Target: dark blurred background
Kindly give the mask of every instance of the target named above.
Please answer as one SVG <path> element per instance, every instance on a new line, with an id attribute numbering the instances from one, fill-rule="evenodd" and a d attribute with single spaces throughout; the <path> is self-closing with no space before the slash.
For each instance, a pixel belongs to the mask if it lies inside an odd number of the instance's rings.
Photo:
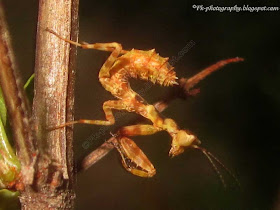
<path id="1" fill-rule="evenodd" d="M 217 6 L 280 6 L 279 1 L 172 1 L 98 1 L 80 0 L 80 40 L 92 43 L 97 42 L 120 42 L 125 49 L 149 49 L 154 48 L 164 57 L 178 57 L 178 54 L 192 39 L 196 44 L 175 63 L 176 70 L 178 77 L 190 77 L 206 67 L 222 59 L 239 56 L 245 58 L 244 62 L 226 66 L 200 83 L 201 93 L 187 101 L 175 100 L 163 114 L 174 119 L 183 128 L 189 129 L 202 140 L 202 145 L 217 156 L 229 168 L 235 173 L 241 183 L 241 190 L 236 185 L 233 179 L 220 169 L 225 177 L 228 188 L 225 190 L 208 161 L 201 152 L 190 150 L 172 160 L 167 156 L 170 146 L 170 137 L 164 132 L 151 136 L 133 138 L 153 163 L 157 170 L 155 177 L 148 179 L 139 178 L 128 173 L 122 168 L 118 153 L 114 151 L 88 170 L 77 176 L 77 196 L 76 209 L 255 209 L 280 209 L 279 160 L 280 149 L 279 144 L 280 67 L 279 42 L 280 12 L 203 12 L 194 10 L 192 5 Z M 76 92 L 76 118 L 103 119 L 102 103 L 113 98 L 98 82 L 98 71 L 108 56 L 106 52 L 78 50 L 78 57 Z M 19 66 L 25 80 L 32 74 L 34 65 L 35 39 L 38 2 L 34 0 L 24 1 L 6 0 L 7 15 Z M 79 125 L 75 126 L 75 148 L 77 165 L 81 162 L 82 158 L 103 143 L 117 127 L 128 123 L 136 115 L 128 114 L 118 117 L 116 126 L 104 129 L 100 126 Z M 142 96 L 151 104 L 161 96 L 163 96 L 171 89 L 157 86 L 147 88 L 147 82 L 131 81 L 133 89 L 142 91 Z M 87 149 L 83 148 L 84 143 L 89 141 Z"/>

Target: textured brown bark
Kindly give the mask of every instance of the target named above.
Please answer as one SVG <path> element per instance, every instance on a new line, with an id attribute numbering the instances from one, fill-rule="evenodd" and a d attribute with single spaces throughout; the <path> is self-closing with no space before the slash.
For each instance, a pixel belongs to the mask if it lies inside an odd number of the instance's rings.
<path id="1" fill-rule="evenodd" d="M 48 128 L 72 120 L 73 116 L 74 94 L 74 72 L 76 48 L 70 46 L 45 30 L 49 28 L 54 30 L 63 36 L 75 40 L 77 39 L 78 29 L 78 0 L 40 0 L 39 6 L 36 48 L 35 73 L 35 89 L 33 105 L 33 116 L 35 127 L 35 134 L 39 152 L 33 185 L 25 189 L 20 198 L 22 209 L 73 209 L 75 195 L 73 190 L 75 178 L 74 179 L 72 140 L 73 140 L 72 131 L 65 128 L 53 131 L 48 130 Z"/>

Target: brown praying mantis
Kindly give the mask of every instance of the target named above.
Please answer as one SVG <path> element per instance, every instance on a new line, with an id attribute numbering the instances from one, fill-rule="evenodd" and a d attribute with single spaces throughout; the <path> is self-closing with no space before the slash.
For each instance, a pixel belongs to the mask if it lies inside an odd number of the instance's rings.
<path id="1" fill-rule="evenodd" d="M 186 130 L 180 129 L 174 120 L 169 118 L 163 118 L 153 105 L 148 104 L 140 95 L 131 89 L 128 79 L 133 78 L 149 81 L 165 86 L 169 86 L 178 85 L 176 74 L 173 67 L 168 63 L 168 58 L 164 58 L 157 54 L 154 49 L 148 51 L 133 49 L 129 51 L 123 50 L 121 44 L 115 42 L 109 43 L 82 44 L 62 37 L 51 29 L 46 30 L 68 43 L 75 45 L 84 49 L 91 49 L 112 52 L 101 68 L 99 74 L 99 80 L 104 88 L 117 98 L 117 100 L 111 100 L 104 102 L 103 107 L 106 120 L 94 120 L 82 119 L 65 123 L 52 129 L 61 128 L 78 123 L 83 124 L 105 125 L 107 126 L 115 123 L 115 119 L 112 110 L 123 110 L 136 113 L 151 121 L 152 124 L 139 124 L 122 127 L 115 136 L 116 140 L 114 144 L 122 159 L 122 163 L 125 169 L 135 175 L 142 177 L 151 177 L 155 175 L 156 171 L 153 165 L 142 151 L 129 137 L 141 135 L 150 135 L 162 131 L 168 132 L 172 139 L 171 148 L 168 154 L 173 157 L 183 153 L 186 148 L 193 148 L 201 150 L 209 160 L 224 184 L 223 179 L 212 159 L 212 158 L 220 164 L 235 178 L 234 176 L 218 159 L 205 149 L 199 146 L 200 142 L 198 138 L 193 134 Z M 236 57 L 224 60 L 222 63 L 225 65 L 229 63 L 242 61 L 244 59 Z"/>

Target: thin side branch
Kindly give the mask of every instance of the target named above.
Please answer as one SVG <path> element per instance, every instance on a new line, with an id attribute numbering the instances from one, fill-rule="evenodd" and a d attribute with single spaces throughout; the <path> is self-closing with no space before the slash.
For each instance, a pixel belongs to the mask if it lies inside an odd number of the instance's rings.
<path id="1" fill-rule="evenodd" d="M 31 119 L 31 114 L 29 104 L 26 96 L 23 90 L 23 86 L 15 63 L 14 55 L 10 41 L 10 37 L 5 18 L 2 2 L 0 2 L 0 70 L 0 81 L 8 112 L 9 116 L 9 120 L 12 126 L 13 136 L 16 148 L 17 154 L 21 164 L 21 168 L 22 180 L 24 185 L 28 185 L 32 184 L 34 175 L 34 165 L 36 160 L 37 154 L 37 150 L 34 141 L 33 125 Z"/>

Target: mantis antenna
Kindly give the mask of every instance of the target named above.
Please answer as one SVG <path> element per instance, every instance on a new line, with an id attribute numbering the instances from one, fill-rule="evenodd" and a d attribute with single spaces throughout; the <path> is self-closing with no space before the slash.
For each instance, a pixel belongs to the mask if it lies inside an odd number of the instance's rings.
<path id="1" fill-rule="evenodd" d="M 241 185 L 239 181 L 235 175 L 215 156 L 204 148 L 202 148 L 196 145 L 193 145 L 192 147 L 201 151 L 207 158 L 211 164 L 213 168 L 217 174 L 222 183 L 225 189 L 227 186 L 223 177 L 221 173 L 218 169 L 213 160 L 213 159 L 229 174 L 234 180 L 237 184 L 240 189 L 241 187 Z"/>

